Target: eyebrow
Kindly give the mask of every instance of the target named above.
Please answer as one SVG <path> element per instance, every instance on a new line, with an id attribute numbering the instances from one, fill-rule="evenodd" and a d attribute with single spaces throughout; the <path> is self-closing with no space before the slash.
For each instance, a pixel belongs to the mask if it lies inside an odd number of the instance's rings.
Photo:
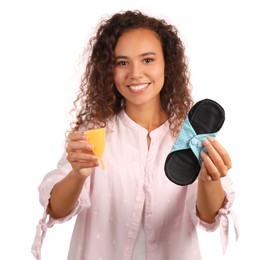
<path id="1" fill-rule="evenodd" d="M 156 53 L 152 52 L 145 52 L 147 53 L 143 53 L 138 56 L 144 57 L 150 55 L 156 55 Z M 118 59 L 127 59 L 128 57 L 129 56 L 119 55 L 121 56 L 117 56 L 115 57 L 116 61 Z"/>

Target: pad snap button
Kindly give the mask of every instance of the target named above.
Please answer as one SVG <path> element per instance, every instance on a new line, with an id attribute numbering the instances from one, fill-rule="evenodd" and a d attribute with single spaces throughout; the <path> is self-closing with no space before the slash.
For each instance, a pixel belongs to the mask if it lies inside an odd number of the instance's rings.
<path id="1" fill-rule="evenodd" d="M 191 140 L 191 144 L 193 145 L 197 145 L 198 144 L 198 140 L 194 138 Z"/>
<path id="2" fill-rule="evenodd" d="M 202 149 L 203 145 L 202 141 L 199 141 L 197 145 L 200 149 L 201 147 Z"/>

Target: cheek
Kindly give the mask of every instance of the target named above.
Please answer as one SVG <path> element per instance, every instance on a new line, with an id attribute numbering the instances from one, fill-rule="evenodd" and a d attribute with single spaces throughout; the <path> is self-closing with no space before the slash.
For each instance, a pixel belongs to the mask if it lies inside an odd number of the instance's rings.
<path id="1" fill-rule="evenodd" d="M 124 81 L 126 77 L 125 78 L 125 73 L 120 72 L 122 71 L 117 72 L 118 71 L 114 72 L 113 77 L 115 85 L 118 86 L 124 82 Z"/>
<path id="2" fill-rule="evenodd" d="M 153 77 L 155 81 L 162 82 L 164 83 L 164 76 L 165 78 L 164 68 L 157 68 L 151 71 L 151 73 L 152 79 Z"/>
<path id="3" fill-rule="evenodd" d="M 122 83 L 121 76 L 119 74 L 115 73 L 114 73 L 113 77 L 115 86 L 116 86 L 116 88 L 122 95 L 121 90 L 121 81 Z"/>
<path id="4" fill-rule="evenodd" d="M 114 72 L 113 77 L 115 83 L 116 85 L 119 80 L 119 76 L 116 72 L 115 74 Z"/>

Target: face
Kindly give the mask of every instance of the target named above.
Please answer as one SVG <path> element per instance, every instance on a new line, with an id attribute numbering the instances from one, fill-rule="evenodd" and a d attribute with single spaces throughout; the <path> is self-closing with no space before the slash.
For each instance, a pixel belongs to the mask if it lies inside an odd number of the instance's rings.
<path id="1" fill-rule="evenodd" d="M 156 100 L 160 105 L 160 92 L 164 83 L 164 71 L 165 63 L 161 43 L 160 41 L 153 31 L 145 29 L 134 29 L 124 33 L 118 40 L 115 50 L 115 55 L 116 59 L 114 67 L 114 81 L 117 88 L 126 101 L 126 107 L 130 106 L 150 104 L 152 102 L 156 104 Z"/>

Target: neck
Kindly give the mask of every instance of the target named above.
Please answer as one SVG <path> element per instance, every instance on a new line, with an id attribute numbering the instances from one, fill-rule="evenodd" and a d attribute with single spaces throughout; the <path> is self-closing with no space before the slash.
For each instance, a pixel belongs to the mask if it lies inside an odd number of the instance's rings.
<path id="1" fill-rule="evenodd" d="M 159 105 L 147 104 L 138 106 L 132 105 L 134 106 L 130 106 L 127 104 L 126 108 L 126 112 L 130 118 L 138 124 L 146 129 L 150 132 L 155 129 L 162 125 L 168 118 L 168 116 L 162 108 L 160 104 Z"/>

